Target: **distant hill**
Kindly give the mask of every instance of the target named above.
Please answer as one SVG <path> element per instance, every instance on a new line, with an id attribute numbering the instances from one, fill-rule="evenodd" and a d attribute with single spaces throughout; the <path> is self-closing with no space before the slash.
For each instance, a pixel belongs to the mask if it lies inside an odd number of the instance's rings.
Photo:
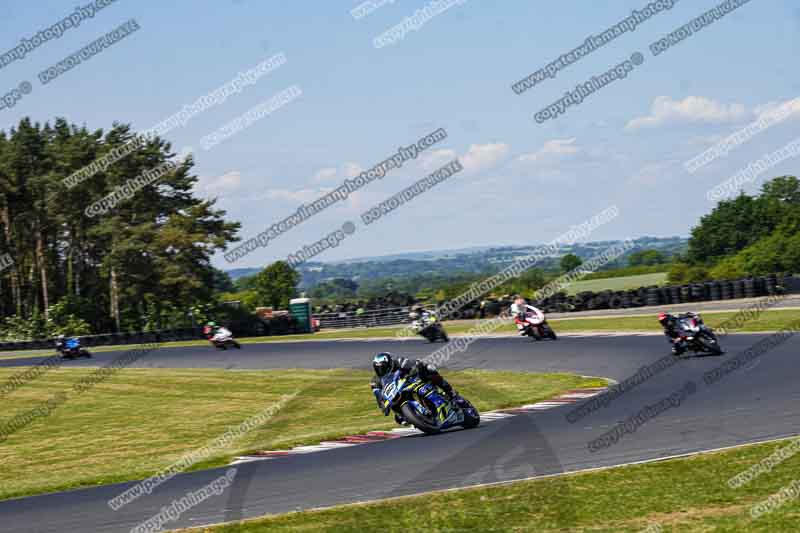
<path id="1" fill-rule="evenodd" d="M 376 257 L 364 257 L 339 261 L 306 263 L 297 268 L 301 274 L 300 288 L 310 288 L 322 281 L 334 278 L 361 280 L 388 278 L 400 278 L 419 275 L 451 275 L 459 272 L 478 273 L 497 271 L 517 259 L 531 254 L 540 245 L 531 246 L 475 247 L 470 248 L 402 253 Z M 543 268 L 557 268 L 559 258 L 568 252 L 586 259 L 621 241 L 595 241 L 560 247 L 557 252 L 539 266 Z M 642 237 L 634 240 L 637 246 L 631 252 L 641 249 L 657 249 L 669 255 L 686 251 L 688 239 L 683 237 Z M 226 271 L 234 279 L 258 273 L 259 268 L 240 268 Z"/>

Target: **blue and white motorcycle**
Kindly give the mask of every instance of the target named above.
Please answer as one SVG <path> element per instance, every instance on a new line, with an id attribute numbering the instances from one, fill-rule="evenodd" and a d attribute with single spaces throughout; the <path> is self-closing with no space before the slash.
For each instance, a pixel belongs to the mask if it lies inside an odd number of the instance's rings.
<path id="1" fill-rule="evenodd" d="M 74 338 L 59 339 L 57 345 L 57 349 L 65 359 L 73 359 L 81 357 L 91 358 L 92 356 L 89 351 L 81 346 L 80 339 L 72 337 Z"/>
<path id="2" fill-rule="evenodd" d="M 459 426 L 469 429 L 478 426 L 480 422 L 480 416 L 478 410 L 465 399 L 459 399 L 455 405 L 448 401 L 437 387 L 430 383 L 426 383 L 416 376 L 403 375 L 399 370 L 382 377 L 382 388 L 381 393 L 384 416 L 393 411 L 415 427 L 427 434 L 435 434 L 452 427 Z"/>

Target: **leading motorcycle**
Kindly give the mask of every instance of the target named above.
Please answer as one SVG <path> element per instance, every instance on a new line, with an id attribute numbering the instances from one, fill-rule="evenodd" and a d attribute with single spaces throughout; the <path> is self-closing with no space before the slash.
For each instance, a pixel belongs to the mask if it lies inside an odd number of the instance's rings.
<path id="1" fill-rule="evenodd" d="M 705 325 L 699 314 L 693 313 L 687 313 L 687 315 L 678 318 L 678 339 L 683 342 L 684 346 L 688 349 L 696 353 L 711 353 L 715 355 L 720 355 L 724 353 L 713 330 Z"/>
<path id="2" fill-rule="evenodd" d="M 455 426 L 461 426 L 467 429 L 477 427 L 480 422 L 480 415 L 476 408 L 465 399 L 461 398 L 454 404 L 447 400 L 435 385 L 423 381 L 417 376 L 404 375 L 398 370 L 383 377 L 381 381 L 382 388 L 381 393 L 383 414 L 387 416 L 392 411 L 421 431 L 427 434 L 435 434 Z"/>

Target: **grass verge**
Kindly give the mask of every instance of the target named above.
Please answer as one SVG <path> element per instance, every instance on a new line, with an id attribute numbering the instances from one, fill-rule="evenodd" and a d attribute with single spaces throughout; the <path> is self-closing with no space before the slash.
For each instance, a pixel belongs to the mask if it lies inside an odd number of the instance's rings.
<path id="1" fill-rule="evenodd" d="M 763 475 L 743 487 L 732 489 L 726 481 L 789 443 L 784 441 L 660 462 L 488 487 L 436 493 L 372 503 L 336 507 L 325 510 L 292 513 L 230 525 L 181 531 L 212 533 L 311 532 L 400 531 L 439 531 L 633 532 L 652 531 L 677 532 L 739 532 L 744 531 L 797 532 L 800 509 L 796 500 L 790 500 L 773 512 L 754 520 L 750 515 L 750 508 L 792 483 L 800 469 L 800 455 L 792 457 L 768 474 Z"/>
<path id="2" fill-rule="evenodd" d="M 265 423 L 232 443 L 230 447 L 204 459 L 194 469 L 225 465 L 236 455 L 259 450 L 287 448 L 360 432 L 397 427 L 391 417 L 384 417 L 377 409 L 368 386 L 369 372 L 344 370 L 313 371 L 309 370 L 254 371 L 126 369 L 80 396 L 71 393 L 72 384 L 92 370 L 54 369 L 3 398 L 6 406 L 0 417 L 0 431 L 12 417 L 34 408 L 61 390 L 68 393 L 69 399 L 46 418 L 38 418 L 0 443 L 0 499 L 145 478 L 222 435 L 229 427 L 236 426 L 279 402 L 283 397 L 299 393 Z M 570 388 L 605 386 L 605 380 L 583 378 L 569 374 L 540 374 L 473 370 L 447 373 L 448 380 L 482 411 L 544 400 Z M 0 384 L 21 369 L 2 369 L 0 373 Z"/>

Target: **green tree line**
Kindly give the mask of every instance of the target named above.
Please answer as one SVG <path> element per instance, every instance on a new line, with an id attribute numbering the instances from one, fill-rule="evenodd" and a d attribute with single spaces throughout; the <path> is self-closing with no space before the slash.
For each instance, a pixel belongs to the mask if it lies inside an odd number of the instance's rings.
<path id="1" fill-rule="evenodd" d="M 800 182 L 795 176 L 781 176 L 766 182 L 757 195 L 752 196 L 742 192 L 737 197 L 720 201 L 710 213 L 702 218 L 692 230 L 687 254 L 683 261 L 675 264 L 670 272 L 670 281 L 680 283 L 718 279 L 734 279 L 778 273 L 800 273 Z"/>
<path id="2" fill-rule="evenodd" d="M 6 327 L 22 322 L 51 321 L 52 328 L 81 329 L 81 322 L 94 332 L 102 332 L 185 325 L 187 309 L 213 301 L 213 287 L 219 284 L 219 274 L 209 262 L 212 255 L 238 237 L 239 224 L 225 220 L 226 212 L 215 207 L 215 200 L 200 199 L 192 192 L 198 178 L 191 172 L 194 164 L 191 156 L 177 162 L 177 168 L 105 213 L 91 218 L 84 213 L 87 207 L 132 179 L 176 157 L 169 143 L 159 138 L 149 140 L 141 148 L 71 189 L 65 186 L 63 179 L 135 138 L 130 125 L 114 123 L 108 131 L 87 129 L 58 118 L 52 123 L 33 123 L 26 117 L 8 131 L 0 132 L 0 248 L 14 260 L 0 274 L 0 308 Z"/>

